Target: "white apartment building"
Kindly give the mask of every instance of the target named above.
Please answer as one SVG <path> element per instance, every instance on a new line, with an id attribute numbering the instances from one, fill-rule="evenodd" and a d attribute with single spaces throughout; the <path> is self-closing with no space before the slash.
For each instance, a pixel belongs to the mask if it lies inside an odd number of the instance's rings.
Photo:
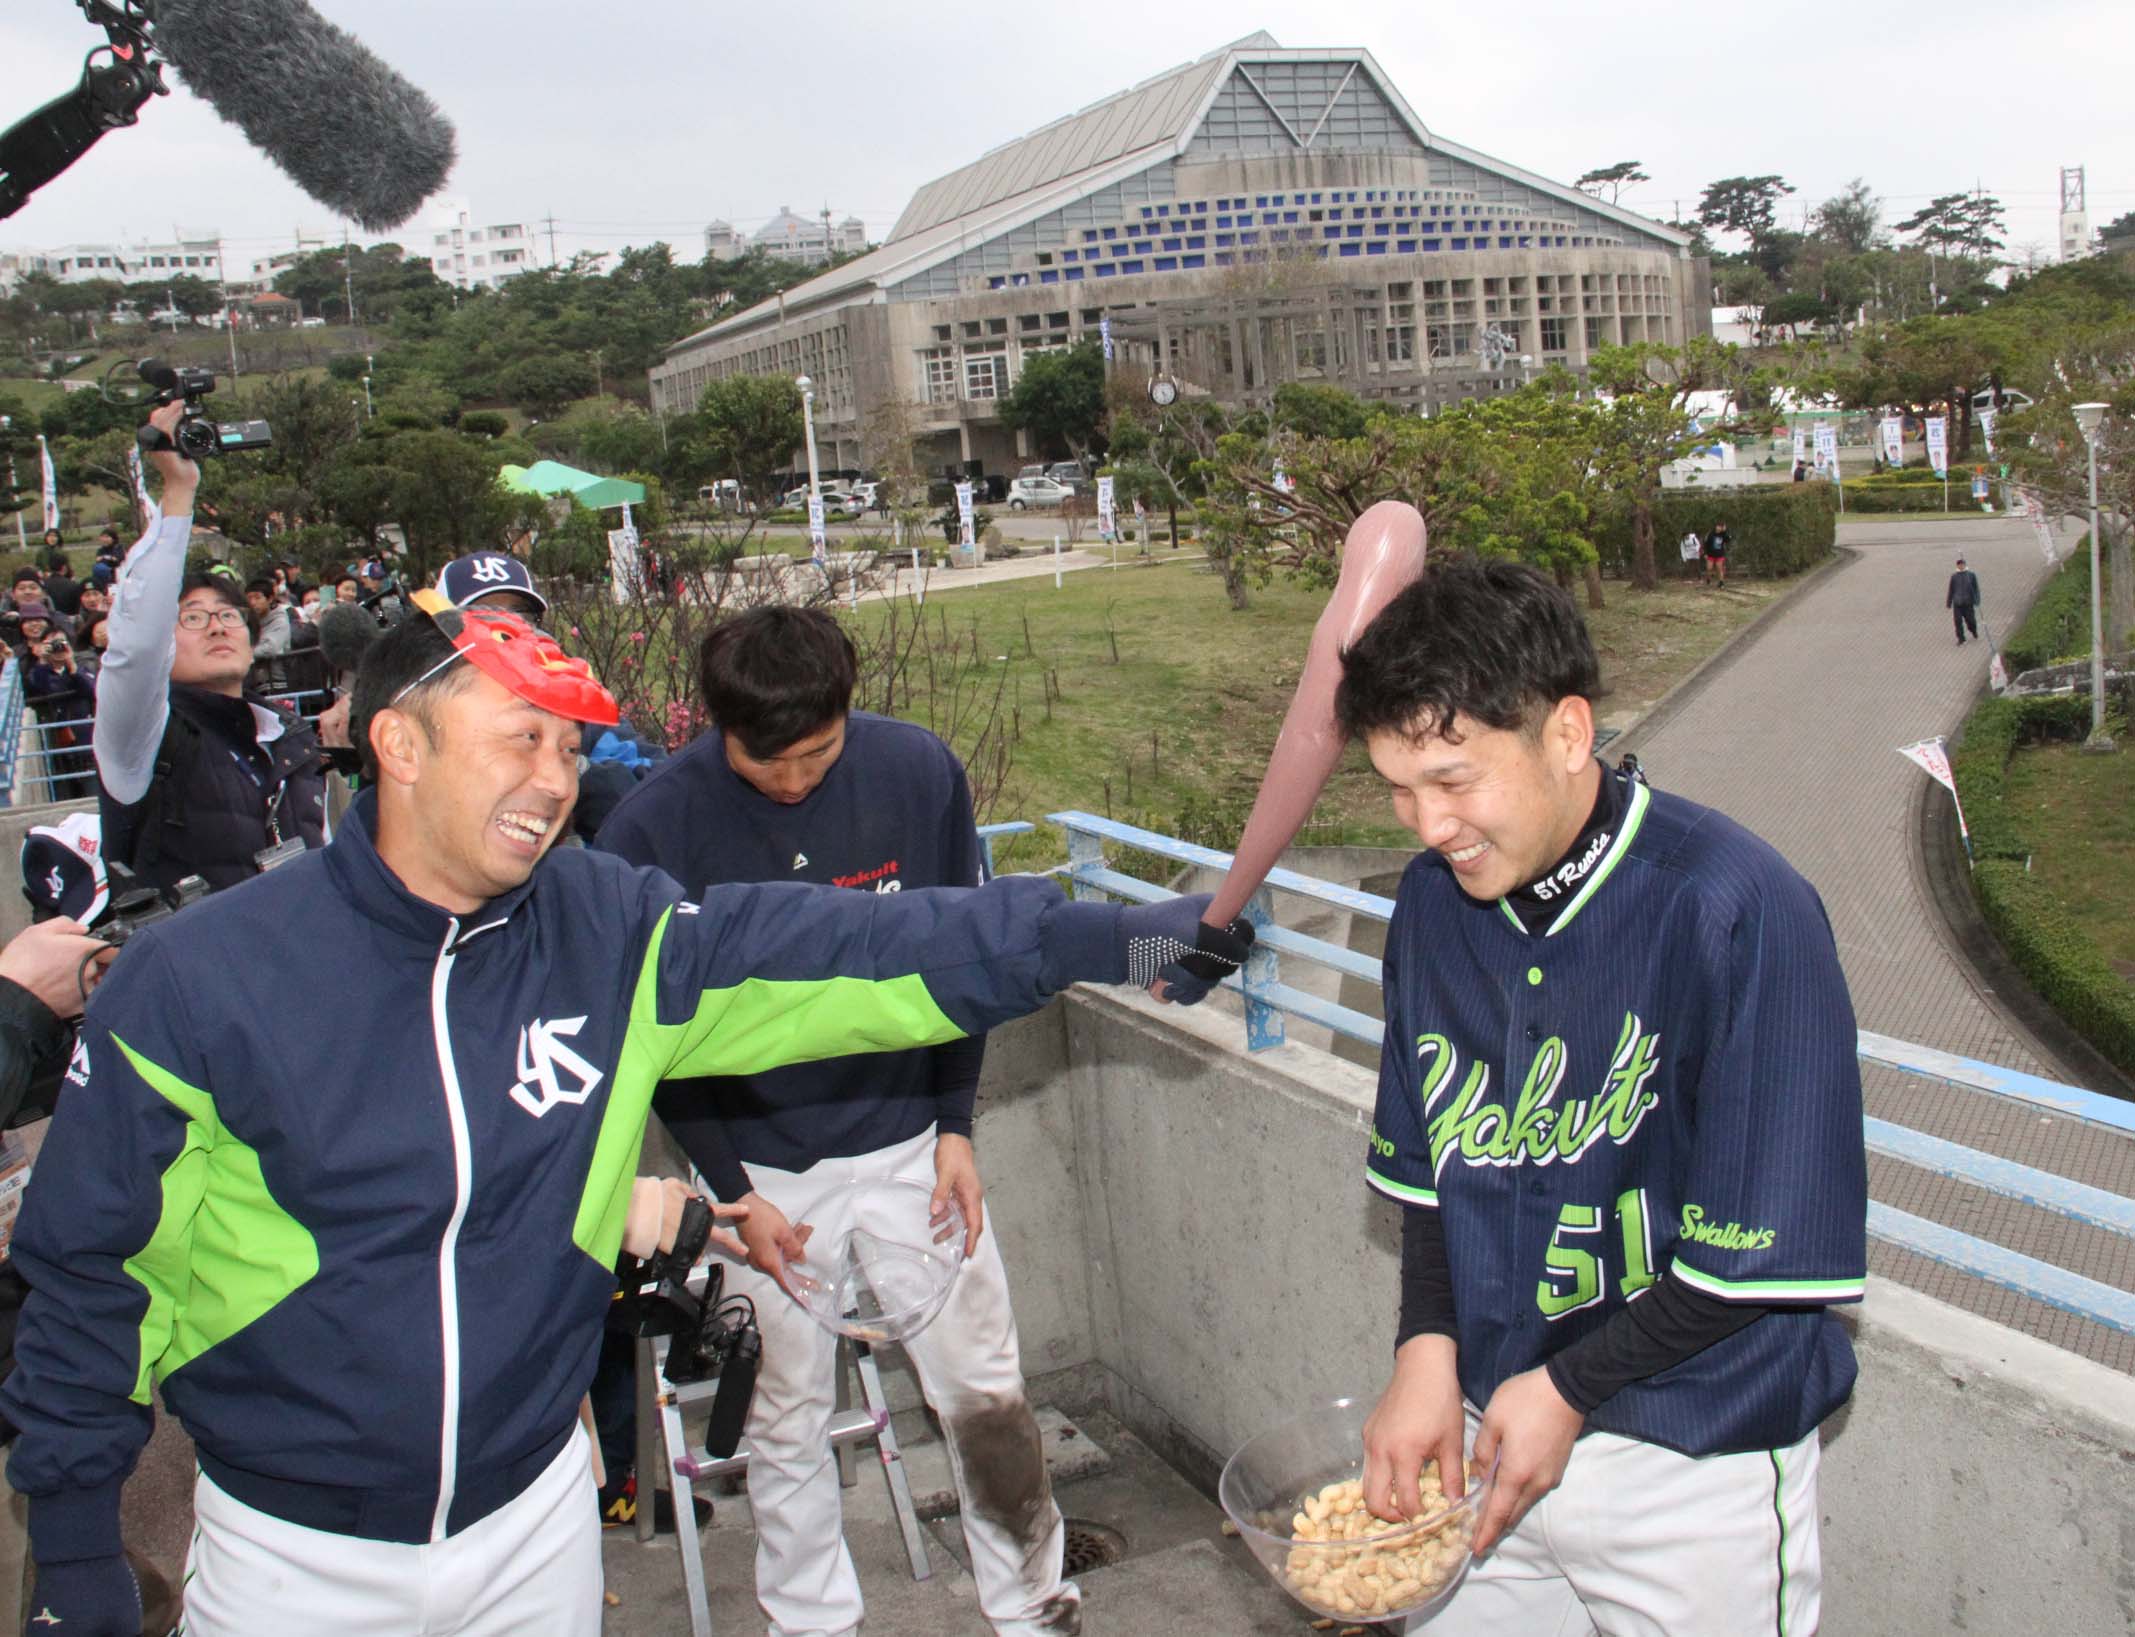
<path id="1" fill-rule="evenodd" d="M 536 251 L 541 232 L 537 224 L 524 222 L 480 223 L 464 200 L 439 200 L 428 219 L 428 235 L 410 235 L 409 254 L 428 254 L 438 278 L 461 289 L 492 288 L 535 267 L 548 265 L 546 256 Z"/>
<path id="2" fill-rule="evenodd" d="M 219 282 L 223 276 L 223 253 L 219 236 L 213 233 L 168 241 L 86 242 L 35 250 L 0 251 L 0 290 L 10 290 L 25 275 L 36 271 L 68 284 L 110 279 L 121 283 L 185 275 Z"/>
<path id="3" fill-rule="evenodd" d="M 706 254 L 716 260 L 734 260 L 753 249 L 801 265 L 823 265 L 834 254 L 856 253 L 867 248 L 866 224 L 851 214 L 833 226 L 827 210 L 817 217 L 804 217 L 783 206 L 753 234 L 744 236 L 727 221 L 715 219 L 704 230 Z"/>

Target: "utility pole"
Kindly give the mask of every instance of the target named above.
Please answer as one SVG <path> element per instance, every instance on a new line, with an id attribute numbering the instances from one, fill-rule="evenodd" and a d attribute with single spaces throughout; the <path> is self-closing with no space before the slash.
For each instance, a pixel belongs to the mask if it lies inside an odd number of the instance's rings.
<path id="1" fill-rule="evenodd" d="M 357 316 L 353 293 L 352 256 L 348 227 L 344 224 L 344 272 L 348 322 L 352 329 L 357 325 Z"/>
<path id="2" fill-rule="evenodd" d="M 223 240 L 218 236 L 216 257 L 219 289 L 222 302 L 224 322 L 230 357 L 230 378 L 234 385 L 239 375 L 237 351 L 235 345 L 235 314 L 228 287 Z"/>
<path id="3" fill-rule="evenodd" d="M 550 213 L 544 220 L 549 241 L 550 257 L 550 266 L 552 270 L 557 264 L 556 235 L 556 220 L 551 209 Z"/>

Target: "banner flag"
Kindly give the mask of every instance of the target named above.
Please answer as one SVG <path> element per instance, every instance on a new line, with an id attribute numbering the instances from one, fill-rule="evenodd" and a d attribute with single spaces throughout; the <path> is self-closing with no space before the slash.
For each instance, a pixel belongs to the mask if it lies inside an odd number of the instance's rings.
<path id="1" fill-rule="evenodd" d="M 968 548 L 976 546 L 974 508 L 974 486 L 969 480 L 956 484 L 956 497 L 961 528 L 961 543 Z"/>
<path id="2" fill-rule="evenodd" d="M 1830 422 L 1818 422 L 1814 429 L 1815 466 L 1818 471 L 1830 473 L 1835 482 L 1839 472 L 1836 429 Z"/>
<path id="3" fill-rule="evenodd" d="M 1109 474 L 1098 477 L 1096 499 L 1098 523 L 1100 538 L 1110 542 L 1115 536 L 1116 531 L 1115 496 L 1115 478 Z"/>
<path id="4" fill-rule="evenodd" d="M 1797 468 L 1803 465 L 1807 459 L 1807 436 L 1805 428 L 1797 423 L 1792 430 L 1792 466 Z M 1822 464 L 1818 461 L 1819 470 Z"/>
<path id="5" fill-rule="evenodd" d="M 40 434 L 38 439 L 42 472 L 42 488 L 44 527 L 48 530 L 60 527 L 60 513 L 57 494 L 56 475 L 49 447 L 45 437 Z"/>
<path id="6" fill-rule="evenodd" d="M 1897 417 L 1887 416 L 1879 423 L 1886 461 L 1891 468 L 1898 468 L 1903 466 L 1902 437 L 1902 423 Z"/>
<path id="7" fill-rule="evenodd" d="M 1108 363 L 1114 361 L 1114 345 L 1109 314 L 1100 319 L 1100 332 L 1103 360 Z"/>
<path id="8" fill-rule="evenodd" d="M 611 574 L 611 599 L 618 604 L 629 603 L 641 588 L 642 576 L 642 561 L 639 549 L 639 535 L 635 527 L 627 526 L 608 532 Z"/>
<path id="9" fill-rule="evenodd" d="M 1926 433 L 1926 447 L 1930 465 L 1937 475 L 1946 478 L 1948 474 L 1947 447 L 1947 422 L 1944 416 L 1929 417 L 1925 423 Z"/>
<path id="10" fill-rule="evenodd" d="M 811 493 L 807 503 L 807 519 L 812 550 L 811 554 L 820 565 L 825 555 L 827 540 L 824 503 L 819 493 Z"/>
<path id="11" fill-rule="evenodd" d="M 1998 694 L 2004 692 L 2009 684 L 2009 677 L 2001 653 L 1997 650 L 1992 657 L 1990 667 L 1990 680 L 1993 690 Z"/>
<path id="12" fill-rule="evenodd" d="M 1980 409 L 1976 416 L 1984 441 L 1986 453 L 1991 457 L 1996 453 L 1994 439 L 1994 429 L 1998 413 L 1992 409 Z"/>
<path id="13" fill-rule="evenodd" d="M 1961 833 L 1969 859 L 1971 853 L 1969 834 L 1952 772 L 1944 739 L 1937 737 L 1899 748 L 1899 753 L 1914 762 L 1952 793 Z"/>

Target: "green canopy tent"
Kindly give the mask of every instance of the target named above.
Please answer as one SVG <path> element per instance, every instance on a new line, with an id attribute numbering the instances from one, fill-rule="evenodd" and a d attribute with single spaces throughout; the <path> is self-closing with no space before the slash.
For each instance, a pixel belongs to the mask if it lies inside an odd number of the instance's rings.
<path id="1" fill-rule="evenodd" d="M 589 473 L 551 460 L 543 460 L 528 468 L 507 464 L 500 469 L 500 479 L 510 490 L 552 498 L 568 495 L 590 509 L 601 510 L 642 504 L 646 498 L 645 486 L 628 480 Z"/>

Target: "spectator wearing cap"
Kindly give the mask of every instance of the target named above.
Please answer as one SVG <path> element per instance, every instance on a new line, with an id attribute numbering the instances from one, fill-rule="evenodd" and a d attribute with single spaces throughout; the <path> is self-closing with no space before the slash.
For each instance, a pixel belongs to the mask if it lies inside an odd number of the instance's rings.
<path id="1" fill-rule="evenodd" d="M 100 580 L 93 575 L 90 581 L 82 585 L 80 593 L 80 613 L 84 622 L 91 617 L 105 615 L 110 611 L 110 595 L 108 574 Z"/>
<path id="2" fill-rule="evenodd" d="M 383 559 L 373 558 L 364 562 L 361 569 L 364 591 L 361 602 L 387 624 L 397 624 L 408 615 L 410 605 L 406 596 Z"/>
<path id="3" fill-rule="evenodd" d="M 259 576 L 250 581 L 244 590 L 245 603 L 253 618 L 256 635 L 253 645 L 254 680 L 266 693 L 277 694 L 286 691 L 288 683 L 284 659 L 291 649 L 291 623 L 289 610 L 281 600 L 276 583 L 271 577 Z"/>
<path id="4" fill-rule="evenodd" d="M 525 563 L 504 552 L 479 552 L 453 559 L 441 572 L 435 589 L 459 607 L 480 605 L 518 614 L 538 626 L 548 617 L 548 602 L 537 589 Z"/>
<path id="5" fill-rule="evenodd" d="M 11 577 L 8 607 L 19 613 L 25 603 L 45 604 L 43 577 L 34 565 L 26 563 L 16 569 Z"/>
<path id="6" fill-rule="evenodd" d="M 1963 646 L 1968 634 L 1978 637 L 1977 611 L 1980 601 L 1980 589 L 1977 575 L 1967 567 L 1965 557 L 1959 556 L 1946 588 L 1946 607 L 1952 615 L 1957 646 Z"/>
<path id="7" fill-rule="evenodd" d="M 146 457 L 164 479 L 161 515 L 123 564 L 98 681 L 94 747 L 106 856 L 130 866 L 146 885 L 165 889 L 196 873 L 216 891 L 248 880 L 295 848 L 325 845 L 325 775 L 316 736 L 299 718 L 244 689 L 254 650 L 240 584 L 227 576 L 185 574 L 198 469 L 166 442 L 182 405 L 165 405 L 149 417 L 166 444 Z"/>

